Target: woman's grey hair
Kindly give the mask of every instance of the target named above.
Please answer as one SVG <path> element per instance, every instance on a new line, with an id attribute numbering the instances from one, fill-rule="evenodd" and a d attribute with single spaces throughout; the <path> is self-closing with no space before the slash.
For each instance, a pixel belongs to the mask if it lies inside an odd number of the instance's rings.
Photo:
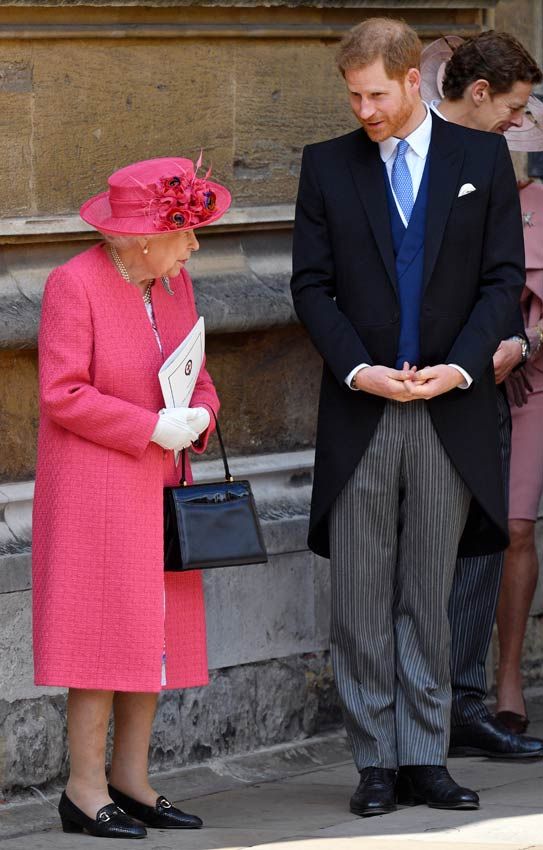
<path id="1" fill-rule="evenodd" d="M 103 233 L 99 231 L 105 242 L 117 248 L 124 249 L 136 246 L 139 242 L 140 237 L 132 236 L 115 235 Z"/>

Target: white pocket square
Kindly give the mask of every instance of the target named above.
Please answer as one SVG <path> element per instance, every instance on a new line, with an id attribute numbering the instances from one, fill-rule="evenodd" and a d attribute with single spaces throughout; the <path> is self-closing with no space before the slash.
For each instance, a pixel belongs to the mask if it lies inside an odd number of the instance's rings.
<path id="1" fill-rule="evenodd" d="M 467 184 L 463 184 L 459 191 L 458 196 L 459 197 L 461 197 L 477 190 L 476 189 L 471 183 L 465 183 Z"/>

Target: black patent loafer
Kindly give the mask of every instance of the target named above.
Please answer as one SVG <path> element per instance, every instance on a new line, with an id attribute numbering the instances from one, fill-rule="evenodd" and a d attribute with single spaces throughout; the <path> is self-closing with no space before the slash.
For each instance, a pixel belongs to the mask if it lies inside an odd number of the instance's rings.
<path id="1" fill-rule="evenodd" d="M 425 803 L 431 808 L 471 810 L 479 808 L 479 798 L 475 791 L 460 786 L 452 779 L 446 767 L 432 765 L 428 766 L 415 765 L 417 766 L 403 766 L 399 769 L 396 789 L 397 803 L 404 805 L 413 806 Z"/>
<path id="2" fill-rule="evenodd" d="M 485 756 L 491 758 L 514 760 L 533 758 L 543 758 L 543 740 L 517 734 L 511 731 L 496 717 L 489 715 L 484 718 L 475 720 L 467 725 L 452 727 L 449 752 L 449 756 Z"/>
<path id="3" fill-rule="evenodd" d="M 160 829 L 198 829 L 203 826 L 203 822 L 198 816 L 186 813 L 175 807 L 163 796 L 158 797 L 154 807 L 141 803 L 108 784 L 108 791 L 113 801 L 132 817 L 141 821 L 148 827 Z"/>
<path id="4" fill-rule="evenodd" d="M 136 822 L 114 803 L 109 804 L 101 808 L 97 813 L 95 819 L 89 817 L 75 805 L 71 801 L 63 791 L 58 808 L 64 833 L 79 833 L 88 832 L 92 837 L 138 839 L 147 837 L 147 831 L 141 824 Z"/>
<path id="5" fill-rule="evenodd" d="M 386 814 L 396 810 L 395 793 L 396 770 L 373 767 L 368 767 L 360 771 L 360 782 L 350 801 L 350 811 L 355 814 L 364 817 Z"/>

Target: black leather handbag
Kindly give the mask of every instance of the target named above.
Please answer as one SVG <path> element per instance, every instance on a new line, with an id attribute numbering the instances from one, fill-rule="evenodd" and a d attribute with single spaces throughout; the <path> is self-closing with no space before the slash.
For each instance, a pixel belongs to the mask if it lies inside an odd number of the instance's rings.
<path id="1" fill-rule="evenodd" d="M 220 482 L 186 485 L 186 451 L 182 452 L 182 478 L 180 486 L 164 488 L 164 567 L 166 571 L 182 571 L 262 563 L 268 560 L 252 492 L 249 481 L 235 481 L 230 473 L 225 449 L 218 421 L 215 416 L 216 427 L 225 471 L 225 480 Z"/>

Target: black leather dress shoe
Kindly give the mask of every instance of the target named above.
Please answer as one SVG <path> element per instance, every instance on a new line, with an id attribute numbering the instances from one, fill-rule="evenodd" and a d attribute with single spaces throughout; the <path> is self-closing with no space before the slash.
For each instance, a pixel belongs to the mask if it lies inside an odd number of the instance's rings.
<path id="1" fill-rule="evenodd" d="M 401 766 L 398 773 L 397 788 L 397 800 L 400 804 L 413 806 L 424 802 L 431 808 L 456 809 L 479 809 L 479 797 L 474 791 L 460 786 L 454 781 L 444 766 L 412 766 Z"/>
<path id="2" fill-rule="evenodd" d="M 455 726 L 451 728 L 451 736 L 449 752 L 449 756 L 486 756 L 491 758 L 508 759 L 543 758 L 543 740 L 515 734 L 497 719 L 488 714 L 487 718 L 475 720 L 466 726 Z"/>
<path id="3" fill-rule="evenodd" d="M 396 810 L 395 795 L 395 786 L 396 770 L 374 767 L 369 767 L 360 771 L 360 782 L 350 801 L 350 812 L 362 816 L 369 816 L 385 814 Z"/>
<path id="4" fill-rule="evenodd" d="M 132 817 L 142 821 L 147 826 L 160 829 L 197 829 L 203 827 L 203 822 L 199 817 L 186 813 L 175 807 L 163 796 L 158 797 L 154 807 L 141 803 L 108 784 L 108 790 L 112 800 Z"/>
<path id="5" fill-rule="evenodd" d="M 96 837 L 134 839 L 147 837 L 147 832 L 141 824 L 136 822 L 123 811 L 114 802 L 103 807 L 98 811 L 95 820 L 89 817 L 71 802 L 64 791 L 59 804 L 59 812 L 63 831 L 67 833 L 81 833 L 85 830 L 91 835 Z"/>

